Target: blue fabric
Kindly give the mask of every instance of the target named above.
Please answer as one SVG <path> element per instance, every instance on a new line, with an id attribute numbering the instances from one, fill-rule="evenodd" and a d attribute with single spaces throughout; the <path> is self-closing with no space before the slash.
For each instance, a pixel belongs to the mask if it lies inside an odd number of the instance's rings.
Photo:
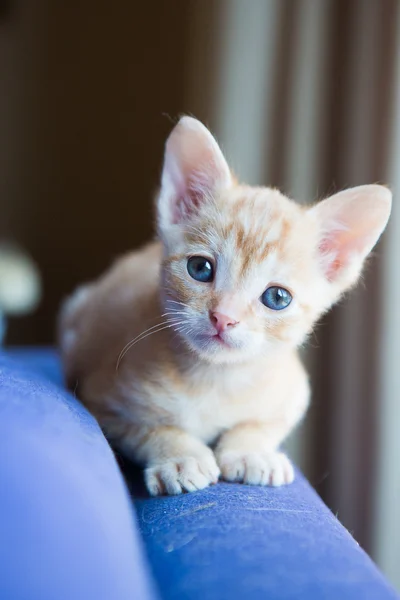
<path id="1" fill-rule="evenodd" d="M 221 483 L 206 490 L 182 496 L 151 499 L 144 492 L 140 473 L 126 460 L 120 460 L 129 487 L 135 498 L 137 516 L 149 563 L 162 598 L 166 600 L 262 600 L 304 599 L 309 600 L 393 600 L 398 597 L 374 565 L 299 473 L 293 485 L 277 489 L 263 488 Z M 25 570 L 33 551 L 32 541 L 43 529 L 50 541 L 46 549 L 61 553 L 55 558 L 50 555 L 52 571 L 56 573 L 63 561 L 77 580 L 76 587 L 93 585 L 92 578 L 103 576 L 100 587 L 109 591 L 103 577 L 111 569 L 113 578 L 121 577 L 127 587 L 133 578 L 137 582 L 133 600 L 150 593 L 145 580 L 140 580 L 140 573 L 146 570 L 139 556 L 127 512 L 124 493 L 110 453 L 93 421 L 74 399 L 60 389 L 62 380 L 58 360 L 53 351 L 14 351 L 14 358 L 38 375 L 32 376 L 20 368 L 10 383 L 10 374 L 6 375 L 6 391 L 0 384 L 0 398 L 11 395 L 13 408 L 0 437 L 11 427 L 27 436 L 28 442 L 13 434 L 10 465 L 0 467 L 0 490 L 9 485 L 4 474 L 12 480 L 18 472 L 19 490 L 12 486 L 7 501 L 0 497 L 0 522 L 8 531 L 7 544 L 14 549 L 6 556 L 2 557 L 0 570 L 6 567 L 12 574 L 6 573 L 9 584 L 18 573 L 16 558 L 21 558 L 21 545 L 27 544 L 20 561 Z M 26 453 L 37 455 L 38 433 L 45 430 L 47 439 L 39 444 L 47 459 L 39 467 L 24 458 Z M 86 596 L 87 600 L 106 597 L 118 600 L 126 592 L 125 587 L 120 594 Z M 76 543 L 77 558 L 70 563 L 72 551 L 71 535 Z M 83 598 L 76 592 L 67 596 L 56 594 L 54 598 Z M 109 548 L 110 568 L 101 549 Z M 102 545 L 98 539 L 104 527 L 107 533 Z M 30 598 L 34 596 L 4 596 L 0 592 L 0 598 Z M 8 458 L 10 445 L 6 444 L 2 454 Z M 40 569 L 41 560 L 37 559 L 31 570 Z M 70 522 L 80 533 L 70 534 Z M 95 439 L 94 444 L 85 441 L 86 435 Z M 12 503 L 15 496 L 20 505 L 15 509 Z M 75 522 L 75 513 L 86 518 Z M 27 410 L 26 403 L 31 403 L 34 408 Z M 0 587 L 4 575 L 0 571 Z M 117 562 L 122 570 L 117 573 Z"/>
<path id="2" fill-rule="evenodd" d="M 49 372 L 56 383 L 61 381 L 59 366 L 54 354 L 47 352 L 29 354 L 29 361 L 22 353 L 14 360 L 0 353 L 0 600 L 151 600 L 155 597 L 145 561 L 130 501 L 113 455 L 96 422 L 74 397 L 49 380 Z"/>
<path id="3" fill-rule="evenodd" d="M 230 599 L 270 600 L 343 600 L 394 599 L 398 597 L 369 558 L 323 503 L 298 472 L 294 485 L 276 489 L 230 484 L 221 484 L 186 496 L 156 499 L 142 499 L 136 503 L 141 531 L 146 543 L 149 559 L 165 599 L 216 600 Z"/>

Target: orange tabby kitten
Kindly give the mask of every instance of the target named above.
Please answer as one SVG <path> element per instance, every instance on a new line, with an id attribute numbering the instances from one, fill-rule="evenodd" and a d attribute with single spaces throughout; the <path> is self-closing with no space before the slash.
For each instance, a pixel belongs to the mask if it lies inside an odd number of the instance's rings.
<path id="1" fill-rule="evenodd" d="M 384 186 L 368 185 L 341 192 L 314 206 L 302 207 L 273 189 L 237 184 L 215 139 L 199 121 L 185 116 L 179 121 L 167 141 L 160 190 L 157 201 L 158 241 L 121 259 L 99 280 L 80 288 L 64 305 L 60 321 L 60 342 L 66 374 L 71 385 L 78 383 L 79 395 L 115 445 L 145 467 L 145 480 L 150 494 L 178 494 L 203 488 L 221 478 L 256 485 L 278 486 L 293 481 L 294 471 L 287 457 L 277 448 L 303 416 L 309 401 L 309 381 L 296 352 L 318 318 L 358 279 L 364 261 L 383 231 L 390 215 L 391 193 Z"/>

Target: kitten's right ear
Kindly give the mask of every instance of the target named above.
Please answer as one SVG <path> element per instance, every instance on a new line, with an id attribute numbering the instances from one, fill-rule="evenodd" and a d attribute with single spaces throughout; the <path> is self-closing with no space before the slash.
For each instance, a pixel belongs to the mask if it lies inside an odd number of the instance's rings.
<path id="1" fill-rule="evenodd" d="M 201 203 L 212 197 L 220 190 L 229 187 L 232 183 L 232 177 L 227 163 L 215 139 L 206 127 L 196 119 L 189 117 L 183 117 L 173 129 L 166 143 L 164 162 L 161 180 L 161 187 L 157 202 L 158 222 L 160 230 L 185 221 L 194 213 Z"/>

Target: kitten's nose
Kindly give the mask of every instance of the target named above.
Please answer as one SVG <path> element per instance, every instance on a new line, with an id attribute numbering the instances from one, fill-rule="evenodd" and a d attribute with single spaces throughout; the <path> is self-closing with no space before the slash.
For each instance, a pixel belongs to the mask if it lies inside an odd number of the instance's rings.
<path id="1" fill-rule="evenodd" d="M 238 321 L 224 314 L 217 312 L 210 312 L 210 319 L 212 323 L 216 329 L 218 333 L 220 333 L 225 330 L 238 324 Z"/>

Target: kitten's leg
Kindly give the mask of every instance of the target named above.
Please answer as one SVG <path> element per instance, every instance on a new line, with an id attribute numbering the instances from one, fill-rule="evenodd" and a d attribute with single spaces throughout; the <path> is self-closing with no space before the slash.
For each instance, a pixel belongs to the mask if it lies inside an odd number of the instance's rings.
<path id="1" fill-rule="evenodd" d="M 198 439 L 175 427 L 163 426 L 153 430 L 142 439 L 139 444 L 135 446 L 133 453 L 135 459 L 145 465 L 144 477 L 150 495 L 169 494 L 179 494 L 183 492 L 189 492 L 205 488 L 211 483 L 216 483 L 220 472 L 212 451 Z"/>
<path id="2" fill-rule="evenodd" d="M 267 424 L 255 422 L 246 422 L 236 426 L 222 435 L 218 443 L 215 453 L 223 479 L 230 481 L 235 481 L 253 485 L 267 485 L 278 486 L 292 482 L 294 478 L 294 470 L 286 455 L 277 451 L 277 447 L 286 436 L 289 430 L 288 426 L 281 422 Z"/>

